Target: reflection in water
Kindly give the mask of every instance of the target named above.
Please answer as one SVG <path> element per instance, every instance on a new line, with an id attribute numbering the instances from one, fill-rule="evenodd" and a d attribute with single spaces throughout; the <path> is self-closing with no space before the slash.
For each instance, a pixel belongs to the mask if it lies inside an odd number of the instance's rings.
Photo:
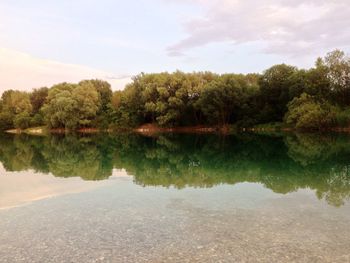
<path id="1" fill-rule="evenodd" d="M 58 177 L 80 177 L 86 180 L 98 180 L 105 179 L 112 175 L 113 168 L 126 169 L 127 173 L 134 176 L 134 181 L 138 184 L 145 186 L 149 185 L 182 188 L 187 186 L 200 187 L 211 187 L 218 184 L 234 184 L 242 182 L 249 182 L 260 183 L 275 192 L 285 194 L 302 188 L 314 189 L 319 199 L 325 199 L 330 205 L 339 206 L 350 198 L 350 138 L 344 135 L 317 135 L 294 134 L 267 136 L 249 135 L 221 136 L 211 135 L 162 135 L 155 137 L 145 137 L 132 134 L 124 135 L 68 136 L 32 137 L 23 135 L 19 136 L 2 135 L 0 139 L 0 160 L 7 171 L 22 171 L 30 169 L 42 173 L 50 173 Z"/>
<path id="2" fill-rule="evenodd" d="M 46 176 L 39 176 L 32 171 L 20 172 L 13 172 L 10 177 L 0 164 L 0 210 L 16 207 L 30 203 L 34 201 L 75 193 L 80 193 L 100 188 L 112 184 L 114 180 L 106 180 L 97 182 L 87 181 L 83 181 L 76 177 L 68 178 L 70 179 L 59 180 L 50 175 Z M 115 178 L 120 178 L 124 175 L 122 171 L 114 171 Z"/>

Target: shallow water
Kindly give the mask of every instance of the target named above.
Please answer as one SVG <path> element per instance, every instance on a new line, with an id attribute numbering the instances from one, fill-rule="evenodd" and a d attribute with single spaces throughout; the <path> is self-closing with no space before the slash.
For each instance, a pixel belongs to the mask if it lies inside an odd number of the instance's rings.
<path id="1" fill-rule="evenodd" d="M 133 135 L 62 136 L 38 137 L 1 135 L 0 142 L 0 262 L 350 262 L 350 137 L 338 134 L 318 135 L 289 134 L 261 135 L 245 135 L 228 136 L 206 135 L 175 135 L 148 137 Z"/>

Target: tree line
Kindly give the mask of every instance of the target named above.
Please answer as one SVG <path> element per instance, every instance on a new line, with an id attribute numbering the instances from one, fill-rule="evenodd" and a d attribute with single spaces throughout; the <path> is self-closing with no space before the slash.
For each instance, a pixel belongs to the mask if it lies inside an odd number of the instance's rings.
<path id="1" fill-rule="evenodd" d="M 333 127 L 350 127 L 350 58 L 342 51 L 336 50 L 329 53 L 323 58 L 318 58 L 313 68 L 307 70 L 284 64 L 275 65 L 260 74 L 217 74 L 210 72 L 201 72 L 185 73 L 180 71 L 148 74 L 142 73 L 134 77 L 124 90 L 113 92 L 109 83 L 102 80 L 83 80 L 77 84 L 69 83 L 61 83 L 48 88 L 44 87 L 28 92 L 8 90 L 3 93 L 0 102 L 0 129 L 25 128 L 44 125 L 50 128 L 61 128 L 73 130 L 80 128 L 94 128 L 107 129 L 136 127 L 143 124 L 150 123 L 165 127 L 190 126 L 224 126 L 233 125 L 246 128 L 269 123 L 274 123 L 296 129 L 325 129 Z"/>

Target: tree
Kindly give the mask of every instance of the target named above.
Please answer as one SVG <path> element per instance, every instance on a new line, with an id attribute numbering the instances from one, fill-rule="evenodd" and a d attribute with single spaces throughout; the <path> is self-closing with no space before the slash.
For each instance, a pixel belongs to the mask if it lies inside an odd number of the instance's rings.
<path id="1" fill-rule="evenodd" d="M 46 87 L 41 87 L 43 88 L 35 89 L 34 89 L 32 93 L 30 95 L 30 101 L 32 106 L 32 110 L 33 114 L 38 114 L 41 108 L 44 104 L 48 95 L 48 93 L 49 89 Z"/>
<path id="2" fill-rule="evenodd" d="M 290 91 L 291 84 L 289 79 L 298 71 L 295 67 L 284 64 L 279 64 L 281 65 L 276 65 L 266 70 L 260 78 L 259 82 L 260 88 L 260 99 L 262 103 L 262 109 L 259 118 L 264 122 L 277 121 L 281 121 L 284 115 L 287 110 L 287 103 L 292 99 L 290 94 L 294 93 Z"/>
<path id="3" fill-rule="evenodd" d="M 7 112 L 0 112 L 0 130 L 5 130 L 9 129 L 13 127 L 13 115 L 11 113 Z"/>
<path id="4" fill-rule="evenodd" d="M 157 101 L 153 107 L 149 107 L 156 115 L 156 119 L 159 125 L 164 126 L 175 126 L 180 124 L 180 120 L 184 111 L 186 107 L 188 95 L 187 92 L 187 83 L 185 74 L 179 71 L 172 74 L 165 73 L 160 76 L 162 78 L 159 82 L 156 88 L 157 94 Z"/>
<path id="5" fill-rule="evenodd" d="M 134 85 L 138 86 L 141 90 L 144 102 L 145 116 L 144 115 L 145 121 L 152 122 L 156 122 L 162 126 L 170 126 L 179 125 L 182 113 L 185 108 L 187 96 L 186 83 L 186 75 L 178 70 L 176 73 L 170 74 L 166 72 L 158 74 L 142 74 L 135 78 Z"/>
<path id="6" fill-rule="evenodd" d="M 111 100 L 112 107 L 116 110 L 120 107 L 121 100 L 122 94 L 124 92 L 120 91 L 114 91 Z"/>
<path id="7" fill-rule="evenodd" d="M 35 114 L 31 119 L 30 122 L 30 126 L 32 127 L 44 125 L 45 123 L 43 115 L 40 113 Z"/>
<path id="8" fill-rule="evenodd" d="M 331 89 L 335 94 L 337 102 L 343 105 L 349 105 L 350 101 L 350 57 L 346 56 L 344 52 L 339 50 L 335 50 L 335 51 L 328 53 L 324 59 L 324 63 L 327 68 L 328 72 L 327 76 L 330 83 Z"/>
<path id="9" fill-rule="evenodd" d="M 184 112 L 185 121 L 180 122 L 184 125 L 202 124 L 204 115 L 202 111 L 196 107 L 196 105 L 200 97 L 203 90 L 206 85 L 219 77 L 220 76 L 216 74 L 208 71 L 204 72 L 196 72 L 187 74 L 188 83 L 187 90 L 187 103 L 186 108 Z"/>
<path id="10" fill-rule="evenodd" d="M 91 85 L 95 88 L 98 93 L 99 97 L 99 107 L 94 120 L 91 120 L 90 125 L 104 129 L 107 129 L 115 120 L 115 112 L 113 108 L 112 101 L 113 93 L 111 89 L 111 85 L 107 82 L 102 80 L 96 79 L 91 80 L 84 80 L 79 83 L 80 86 Z"/>
<path id="11" fill-rule="evenodd" d="M 72 92 L 71 96 L 76 102 L 76 106 L 77 108 L 75 113 L 77 116 L 79 125 L 84 127 L 89 125 L 96 116 L 99 109 L 101 105 L 100 98 L 99 94 L 94 86 L 90 83 L 86 82 L 87 83 L 82 83 L 75 87 Z"/>
<path id="12" fill-rule="evenodd" d="M 72 91 L 76 88 L 76 84 L 62 83 L 53 86 L 49 91 L 47 101 L 43 107 L 42 110 L 44 114 L 47 125 L 52 128 L 64 128 L 73 129 L 77 127 L 79 119 L 76 113 L 77 109 L 78 109 L 76 100 L 72 96 Z"/>
<path id="13" fill-rule="evenodd" d="M 23 112 L 16 115 L 13 122 L 14 122 L 14 127 L 18 129 L 25 129 L 30 127 L 31 119 L 30 114 L 27 112 Z"/>
<path id="14" fill-rule="evenodd" d="M 0 129 L 4 130 L 9 129 L 14 127 L 19 128 L 26 128 L 30 125 L 25 123 L 30 120 L 30 114 L 32 110 L 32 106 L 30 102 L 30 98 L 29 93 L 19 91 L 9 90 L 2 93 L 0 120 Z"/>
<path id="15" fill-rule="evenodd" d="M 12 114 L 18 114 L 24 112 L 32 113 L 32 106 L 30 102 L 30 98 L 28 93 L 27 92 L 8 90 L 10 91 L 5 91 L 2 96 L 3 104 L 3 111 L 6 111 Z"/>
<path id="16" fill-rule="evenodd" d="M 288 112 L 286 113 L 285 120 L 286 123 L 297 129 L 304 129 L 319 130 L 328 127 L 332 126 L 335 122 L 335 111 L 328 102 L 322 101 L 318 101 L 313 97 L 305 93 L 303 93 L 300 97 L 293 99 L 288 105 Z"/>
<path id="17" fill-rule="evenodd" d="M 99 95 L 100 100 L 100 104 L 99 113 L 101 113 L 106 110 L 111 102 L 112 97 L 113 93 L 111 89 L 111 85 L 106 81 L 101 80 L 97 79 L 94 79 L 90 80 L 84 80 L 78 83 L 81 86 L 87 85 L 85 84 L 91 85 L 95 88 Z"/>
<path id="18" fill-rule="evenodd" d="M 328 70 L 323 61 L 322 58 L 318 58 L 315 63 L 315 67 L 308 70 L 306 74 L 307 80 L 305 90 L 305 92 L 320 99 L 330 99 L 331 95 L 330 82 L 327 76 L 328 72 Z"/>
<path id="19" fill-rule="evenodd" d="M 144 101 L 142 96 L 142 92 L 140 87 L 136 85 L 130 84 L 125 89 L 122 94 L 119 107 L 117 111 L 118 118 L 117 122 L 120 126 L 125 127 L 125 126 L 130 127 L 134 127 L 142 123 L 144 119 Z"/>
<path id="20" fill-rule="evenodd" d="M 75 128 L 88 126 L 95 117 L 100 106 L 100 99 L 98 93 L 91 83 L 83 83 L 80 85 L 66 83 L 62 83 L 52 87 L 48 93 L 47 102 L 43 107 L 43 111 L 45 116 L 46 122 L 49 127 L 56 128 L 60 128 L 75 129 Z"/>
<path id="21" fill-rule="evenodd" d="M 235 76 L 227 74 L 222 76 L 215 80 L 207 84 L 207 85 L 202 92 L 197 104 L 197 107 L 199 107 L 206 117 L 209 123 L 216 124 L 225 125 L 229 123 L 233 116 L 234 111 L 240 108 L 242 91 L 240 86 L 235 78 Z"/>

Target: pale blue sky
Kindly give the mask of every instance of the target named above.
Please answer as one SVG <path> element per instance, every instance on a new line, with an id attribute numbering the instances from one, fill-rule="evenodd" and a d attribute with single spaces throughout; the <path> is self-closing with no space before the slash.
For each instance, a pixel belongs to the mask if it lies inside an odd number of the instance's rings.
<path id="1" fill-rule="evenodd" d="M 260 72 L 273 64 L 285 62 L 302 67 L 310 67 L 316 58 L 335 48 L 341 48 L 349 52 L 350 40 L 350 9 L 346 0 L 333 1 L 313 0 L 269 0 L 265 1 L 247 0 L 132 0 L 125 1 L 98 0 L 0 0 L 0 91 L 9 88 L 27 89 L 40 85 L 49 85 L 58 81 L 73 81 L 84 76 L 106 78 L 113 82 L 113 77 L 125 79 L 123 83 L 114 83 L 116 88 L 122 88 L 129 76 L 144 72 L 173 71 L 177 69 L 185 71 L 196 71 L 209 70 L 221 73 L 228 72 Z M 20 79 L 13 76 L 22 76 Z"/>

